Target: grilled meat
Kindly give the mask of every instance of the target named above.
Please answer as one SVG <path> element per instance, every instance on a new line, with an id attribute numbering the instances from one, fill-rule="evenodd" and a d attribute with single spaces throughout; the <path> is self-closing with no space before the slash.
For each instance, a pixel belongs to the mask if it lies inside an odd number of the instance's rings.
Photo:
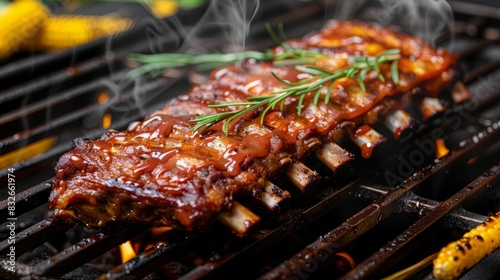
<path id="1" fill-rule="evenodd" d="M 346 66 L 348 55 L 376 55 L 387 49 L 399 48 L 402 56 L 398 64 L 400 79 L 396 86 L 392 81 L 389 65 L 382 65 L 380 70 L 386 81 L 381 81 L 373 70 L 365 78 L 366 92 L 363 92 L 355 79 L 345 78 L 336 80 L 329 104 L 321 102 L 316 106 L 312 101 L 314 92 L 304 97 L 302 115 L 297 114 L 298 97 L 286 99 L 284 115 L 278 110 L 268 112 L 261 126 L 259 109 L 231 123 L 229 135 L 224 135 L 221 122 L 203 132 L 193 130 L 194 123 L 187 122 L 199 115 L 213 114 L 236 108 L 211 108 L 210 104 L 245 101 L 248 96 L 266 95 L 284 85 L 272 73 L 291 82 L 306 78 L 307 74 L 298 71 L 292 66 L 276 66 L 270 61 L 247 60 L 238 65 L 225 67 L 213 71 L 208 82 L 194 87 L 188 94 L 179 96 L 141 122 L 132 124 L 125 132 L 109 131 L 98 140 L 76 139 L 74 149 L 61 157 L 56 168 L 57 173 L 50 199 L 50 206 L 56 209 L 55 216 L 67 220 L 78 220 L 89 226 L 100 226 L 113 222 L 135 222 L 171 226 L 190 230 L 206 227 L 218 213 L 231 207 L 235 196 L 248 195 L 259 199 L 266 180 L 271 180 L 295 160 L 299 160 L 311 153 L 311 141 L 331 142 L 340 140 L 360 125 L 376 122 L 379 115 L 390 109 L 405 107 L 408 98 L 401 98 L 415 92 L 427 96 L 435 96 L 450 84 L 455 74 L 456 56 L 440 49 L 435 50 L 417 38 L 365 23 L 332 21 L 320 31 L 303 39 L 288 41 L 292 47 L 317 51 L 327 56 L 316 61 L 314 65 L 333 71 Z M 279 46 L 272 50 L 278 54 L 285 50 Z"/>

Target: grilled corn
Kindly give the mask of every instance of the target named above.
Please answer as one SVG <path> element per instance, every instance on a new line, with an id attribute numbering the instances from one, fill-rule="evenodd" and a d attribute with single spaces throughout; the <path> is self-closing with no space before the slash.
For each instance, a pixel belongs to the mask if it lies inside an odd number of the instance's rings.
<path id="1" fill-rule="evenodd" d="M 132 21 L 128 19 L 102 16 L 81 16 L 62 15 L 58 16 L 52 16 L 47 19 L 40 30 L 33 39 L 20 46 L 23 50 L 42 51 L 59 51 L 89 42 L 96 39 L 123 31 L 127 29 L 131 26 Z"/>
<path id="2" fill-rule="evenodd" d="M 486 256 L 491 253 L 500 246 L 500 211 L 479 225 L 463 235 L 463 237 L 457 241 L 448 244 L 446 247 L 442 248 L 434 262 L 433 275 L 439 279 L 453 279 L 458 277 L 465 271 L 473 266 Z"/>
<path id="3" fill-rule="evenodd" d="M 176 1 L 170 0 L 153 0 L 151 4 L 151 9 L 154 15 L 160 18 L 163 18 L 175 14 L 178 8 L 178 5 Z"/>
<path id="4" fill-rule="evenodd" d="M 46 7 L 40 2 L 33 0 L 16 0 L 7 6 L 0 14 L 0 21 L 1 25 L 0 32 L 0 60 L 8 57 L 14 53 L 22 42 L 29 40 L 34 37 L 44 21 L 48 18 L 49 13 Z"/>

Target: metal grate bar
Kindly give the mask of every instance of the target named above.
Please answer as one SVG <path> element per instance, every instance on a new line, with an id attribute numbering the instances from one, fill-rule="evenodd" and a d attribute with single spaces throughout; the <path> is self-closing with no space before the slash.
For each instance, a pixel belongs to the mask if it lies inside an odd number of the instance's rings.
<path id="1" fill-rule="evenodd" d="M 467 84 L 481 76 L 490 72 L 500 67 L 500 60 L 496 60 L 494 61 L 489 63 L 478 68 L 468 72 L 465 76 L 464 81 L 465 84 Z"/>
<path id="2" fill-rule="evenodd" d="M 458 54 L 460 58 L 467 58 L 476 54 L 480 51 L 493 44 L 495 42 L 491 40 L 482 40 L 480 41 L 475 43 L 475 44 L 468 48 L 464 50 L 461 50 Z"/>
<path id="3" fill-rule="evenodd" d="M 86 83 L 75 89 L 71 89 L 64 93 L 42 101 L 29 105 L 25 107 L 21 110 L 16 111 L 0 117 L 0 125 L 21 118 L 38 111 L 44 109 L 48 108 L 65 103 L 69 100 L 78 96 L 87 94 L 92 91 L 103 86 L 102 82 L 100 80 L 97 80 L 87 83 Z M 117 79 L 122 76 L 126 72 L 122 70 L 113 74 L 111 79 Z"/>
<path id="4" fill-rule="evenodd" d="M 131 275 L 134 277 L 145 277 L 170 261 L 173 261 L 177 254 L 182 253 L 186 247 L 192 246 L 202 238 L 208 234 L 206 232 L 198 234 L 189 234 L 189 235 L 178 233 L 166 242 L 161 242 L 141 253 L 129 261 L 121 265 L 116 267 L 100 277 L 102 279 L 112 280 L 123 279 Z"/>
<path id="5" fill-rule="evenodd" d="M 389 242 L 374 254 L 367 258 L 355 268 L 342 277 L 342 279 L 363 279 L 372 274 L 384 264 L 384 269 L 388 269 L 392 265 L 388 265 L 388 259 L 395 254 L 425 230 L 436 224 L 440 220 L 451 212 L 463 202 L 475 194 L 489 187 L 489 184 L 500 177 L 500 165 L 495 165 L 488 171 L 483 174 L 465 187 L 460 191 L 445 201 L 425 216 L 419 220 L 398 236 Z M 397 262 L 389 262 L 394 265 Z M 397 256 L 401 259 L 401 254 Z"/>
<path id="6" fill-rule="evenodd" d="M 43 243 L 52 238 L 56 233 L 65 231 L 71 227 L 67 224 L 60 221 L 49 218 L 38 223 L 20 232 L 15 235 L 16 253 L 19 256 L 39 246 Z M 11 245 L 9 242 L 10 238 L 0 242 L 0 255 L 7 254 Z"/>
<path id="7" fill-rule="evenodd" d="M 47 198 L 50 194 L 53 178 L 44 182 L 34 186 L 24 192 L 20 193 L 15 196 L 16 208 L 16 216 L 23 214 L 47 202 Z M 4 200 L 0 202 L 0 220 L 5 221 L 10 217 L 8 207 L 8 200 Z"/>
<path id="8" fill-rule="evenodd" d="M 306 247 L 306 248 L 261 277 L 261 279 L 267 279 L 282 278 L 294 272 L 296 267 L 310 267 L 315 258 L 309 258 L 312 256 L 319 256 L 323 258 L 344 247 L 366 232 L 381 221 L 397 211 L 408 192 L 422 184 L 430 178 L 440 172 L 444 172 L 447 167 L 462 158 L 483 146 L 495 141 L 500 136 L 500 129 L 497 128 L 476 143 L 470 142 L 466 146 L 462 147 L 437 163 L 425 168 L 422 173 L 413 175 L 410 179 L 378 201 L 368 206 L 349 219 L 343 224 L 324 235 Z"/>
<path id="9" fill-rule="evenodd" d="M 62 251 L 58 254 L 32 267 L 32 276 L 38 276 L 59 277 L 79 266 L 95 258 L 132 238 L 139 233 L 149 228 L 149 226 L 141 225 L 135 225 L 137 226 L 115 227 L 110 227 L 104 228 L 99 232 L 88 237 Z"/>

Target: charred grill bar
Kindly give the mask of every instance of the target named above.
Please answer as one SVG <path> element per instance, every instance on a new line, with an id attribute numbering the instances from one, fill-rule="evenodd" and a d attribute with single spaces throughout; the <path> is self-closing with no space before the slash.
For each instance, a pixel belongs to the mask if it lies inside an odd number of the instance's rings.
<path id="1" fill-rule="evenodd" d="M 471 101 L 456 105 L 444 99 L 440 101 L 447 109 L 422 124 L 419 120 L 419 107 L 410 112 L 417 123 L 397 141 L 392 140 L 378 147 L 371 159 L 363 160 L 357 147 L 346 144 L 344 156 L 327 168 L 315 158 L 303 163 L 324 176 L 312 193 L 303 194 L 292 187 L 287 179 L 274 183 L 289 194 L 274 196 L 276 203 L 289 202 L 279 213 L 269 213 L 263 206 L 244 203 L 262 218 L 259 225 L 242 239 L 233 236 L 226 228 L 216 225 L 201 233 L 191 234 L 173 230 L 169 237 L 146 250 L 127 263 L 102 270 L 91 261 L 122 243 L 148 231 L 148 226 L 109 226 L 89 233 L 48 256 L 33 260 L 18 259 L 15 274 L 8 271 L 7 257 L 0 263 L 1 274 L 13 278 L 34 277 L 73 278 L 87 274 L 104 279 L 127 279 L 132 276 L 154 279 L 155 275 L 186 279 L 212 278 L 237 275 L 250 278 L 275 279 L 289 278 L 308 279 L 323 275 L 348 279 L 379 278 L 406 267 L 437 251 L 449 241 L 483 220 L 491 213 L 500 210 L 499 171 L 499 110 L 500 89 L 495 82 L 500 75 L 499 56 L 487 56 L 499 50 L 498 42 L 483 39 L 499 26 L 494 20 L 479 21 L 469 14 L 457 13 L 458 40 L 462 35 L 467 44 L 458 50 L 465 62 L 465 82 L 475 96 Z M 70 139 L 61 139 L 53 149 L 36 158 L 14 165 L 19 184 L 35 175 L 42 178 L 27 185 L 25 191 L 17 194 L 16 214 L 19 220 L 44 207 L 51 187 L 50 172 L 43 166 L 51 163 L 63 152 L 71 148 Z M 89 68 L 88 80 L 78 85 L 68 82 L 67 87 L 91 96 L 88 109 L 62 114 L 57 121 L 50 120 L 34 129 L 4 141 L 3 152 L 22 148 L 24 141 L 33 141 L 49 135 L 60 133 L 65 125 L 76 124 L 96 108 L 94 89 L 101 89 L 103 84 L 93 83 L 93 70 Z M 18 256 L 53 240 L 84 229 L 47 218 L 33 222 L 16 234 L 16 252 Z M 498 262 L 500 256 L 496 251 L 463 277 L 465 279 L 494 278 L 500 274 L 498 266 L 488 267 L 489 262 Z M 313 4 L 307 19 L 300 20 L 287 32 L 295 37 L 294 30 L 315 30 L 323 23 L 322 10 Z M 434 151 L 427 153 L 425 144 L 435 140 L 435 134 L 444 137 L 451 152 L 448 156 L 434 162 Z M 142 117 L 140 109 L 113 123 L 119 129 Z M 390 139 L 395 130 L 377 126 L 374 129 Z M 296 19 L 293 14 L 282 13 L 279 21 L 292 24 Z M 8 238 L 0 242 L 0 251 L 5 257 L 9 252 Z M 9 216 L 5 199 L 0 205 L 2 221 Z M 429 266 L 414 278 L 432 278 Z M 103 130 L 93 129 L 84 133 L 91 138 L 97 138 Z M 346 261 L 344 253 L 348 253 L 357 266 L 352 271 Z M 153 91 L 170 82 L 161 80 L 149 86 Z M 13 104 L 15 95 L 2 100 L 2 104 Z M 178 84 L 173 86 L 181 93 L 188 86 Z M 4 127 L 17 118 L 7 115 Z M 133 95 L 120 96 L 124 104 Z M 43 101 L 35 109 L 54 103 Z M 7 170 L 2 170 L 2 180 L 6 181 Z M 426 156 L 421 163 L 417 151 Z M 373 166 L 380 158 L 382 162 L 381 167 Z M 467 32 L 475 28 L 473 39 Z M 20 93 L 29 95 L 30 91 L 19 89 Z M 68 94 L 65 98 L 74 98 L 79 94 Z M 263 40 L 263 46 L 269 46 L 272 42 Z M 338 168 L 338 172 L 331 173 L 332 166 Z M 389 170 L 396 176 L 387 177 Z M 67 81 L 76 81 L 77 75 Z M 357 154 L 353 161 L 350 153 Z M 72 137 L 82 136 L 76 132 Z"/>

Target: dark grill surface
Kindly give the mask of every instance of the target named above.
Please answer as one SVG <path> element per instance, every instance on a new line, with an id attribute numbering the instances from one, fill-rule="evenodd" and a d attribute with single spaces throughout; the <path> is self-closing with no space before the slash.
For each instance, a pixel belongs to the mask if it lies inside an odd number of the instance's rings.
<path id="1" fill-rule="evenodd" d="M 131 82 L 122 78 L 129 69 L 125 56 L 131 52 L 161 52 L 186 51 L 189 45 L 203 46 L 206 51 L 235 49 L 230 43 L 223 43 L 222 32 L 215 27 L 206 28 L 201 32 L 196 24 L 205 8 L 180 12 L 178 16 L 161 20 L 143 19 L 130 31 L 61 53 L 20 58 L 0 67 L 0 109 L 0 141 L 1 155 L 17 151 L 46 138 L 55 142 L 46 152 L 31 158 L 13 163 L 0 171 L 1 186 L 7 186 L 10 173 L 16 180 L 15 215 L 10 214 L 7 188 L 2 187 L 0 209 L 0 255 L 0 274 L 15 279 L 55 278 L 60 279 L 168 279 L 223 279 L 325 279 L 379 279 L 405 268 L 431 255 L 500 209 L 500 52 L 500 23 L 496 3 L 449 1 L 454 13 L 453 34 L 443 33 L 437 37 L 438 45 L 446 46 L 461 56 L 464 82 L 473 95 L 472 99 L 459 104 L 443 97 L 447 110 L 423 122 L 414 108 L 408 108 L 416 123 L 411 132 L 399 140 L 393 140 L 388 130 L 382 126 L 374 128 L 390 139 L 378 147 L 370 159 L 363 159 L 353 143 L 340 143 L 357 159 L 334 173 L 313 158 L 304 163 L 323 177 L 313 192 L 304 195 L 285 180 L 273 183 L 290 192 L 291 200 L 276 214 L 251 201 L 241 201 L 263 219 L 242 239 L 220 224 L 215 224 L 204 232 L 193 233 L 171 230 L 158 235 L 147 225 L 113 225 L 94 230 L 53 220 L 47 202 L 54 174 L 53 167 L 60 155 L 72 148 L 72 139 L 77 137 L 98 138 L 104 131 L 100 123 L 105 113 L 112 116 L 112 128 L 119 130 L 163 105 L 168 99 L 187 91 L 193 83 L 204 79 L 202 75 L 186 70 L 175 71 L 156 79 L 141 79 Z M 264 28 L 264 22 L 284 24 L 289 37 L 296 38 L 320 28 L 326 18 L 348 15 L 358 19 L 376 20 L 387 14 L 382 5 L 368 6 L 341 14 L 348 7 L 337 1 L 316 2 L 262 1 L 245 45 L 249 49 L 263 49 L 273 45 Z M 500 275 L 500 253 L 498 249 L 465 274 L 461 279 L 498 279 Z M 121 265 L 117 246 L 129 240 L 140 248 L 136 258 Z M 441 159 L 435 159 L 436 138 L 442 138 L 451 152 Z M 9 270 L 12 241 L 8 224 L 15 223 L 15 272 Z M 428 265 L 413 275 L 413 279 L 432 279 L 432 266 Z M 103 104 L 96 101 L 103 92 L 109 97 Z M 393 13 L 395 21 L 401 15 Z"/>

